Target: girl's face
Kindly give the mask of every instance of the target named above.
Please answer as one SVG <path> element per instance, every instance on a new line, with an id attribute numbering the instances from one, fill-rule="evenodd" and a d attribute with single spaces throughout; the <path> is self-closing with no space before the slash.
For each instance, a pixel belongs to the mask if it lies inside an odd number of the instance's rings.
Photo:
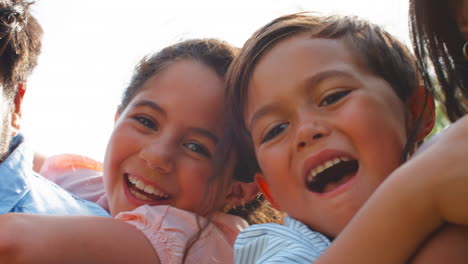
<path id="1" fill-rule="evenodd" d="M 155 205 L 168 205 L 201 214 L 202 200 L 209 185 L 208 179 L 213 171 L 212 156 L 221 133 L 223 92 L 224 81 L 213 70 L 199 62 L 192 60 L 181 60 L 172 63 L 167 68 L 150 78 L 119 116 L 107 147 L 104 164 L 105 186 L 112 215 L 125 211 L 130 211 L 144 204 Z"/>
<path id="2" fill-rule="evenodd" d="M 305 33 L 278 43 L 261 58 L 256 67 L 249 85 L 248 100 L 245 111 L 245 123 L 252 137 L 257 158 L 262 172 L 256 175 L 258 180 L 265 179 L 273 198 L 278 206 L 292 217 L 319 231 L 331 236 L 336 236 L 382 181 L 399 165 L 403 147 L 406 141 L 405 106 L 387 82 L 374 75 L 357 60 L 353 51 L 341 40 L 311 38 Z"/>

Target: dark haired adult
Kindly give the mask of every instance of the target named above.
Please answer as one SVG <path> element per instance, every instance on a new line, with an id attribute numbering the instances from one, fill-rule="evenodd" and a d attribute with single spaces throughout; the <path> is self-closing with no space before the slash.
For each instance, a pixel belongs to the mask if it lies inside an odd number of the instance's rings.
<path id="1" fill-rule="evenodd" d="M 21 0 L 0 0 L 0 83 L 2 87 L 0 99 L 0 116 L 1 120 L 0 133 L 0 214 L 11 212 L 22 212 L 38 214 L 75 214 L 108 216 L 107 212 L 99 206 L 93 203 L 77 198 L 53 183 L 33 172 L 33 154 L 25 142 L 24 138 L 20 132 L 21 107 L 26 87 L 27 78 L 37 63 L 37 58 L 40 52 L 42 29 L 36 20 L 29 11 L 31 3 Z"/>

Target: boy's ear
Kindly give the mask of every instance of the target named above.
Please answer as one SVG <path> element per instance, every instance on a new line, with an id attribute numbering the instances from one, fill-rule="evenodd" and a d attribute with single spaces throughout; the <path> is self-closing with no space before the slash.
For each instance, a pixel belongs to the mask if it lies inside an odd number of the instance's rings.
<path id="1" fill-rule="evenodd" d="M 238 181 L 234 181 L 231 185 L 230 189 L 226 197 L 226 203 L 232 207 L 237 207 L 249 202 L 255 198 L 259 193 L 259 189 L 255 182 L 246 183 L 244 182 Z"/>
<path id="2" fill-rule="evenodd" d="M 281 211 L 280 207 L 279 206 L 275 201 L 272 196 L 268 186 L 268 184 L 264 176 L 261 172 L 257 172 L 256 174 L 255 172 L 254 178 L 256 183 L 262 192 L 265 197 L 276 210 Z"/>
<path id="3" fill-rule="evenodd" d="M 22 112 L 22 104 L 24 96 L 26 89 L 24 85 L 25 84 L 19 83 L 21 84 L 18 84 L 17 92 L 16 93 L 13 101 L 12 110 L 11 125 L 13 129 L 13 131 L 15 135 L 17 134 L 19 129 L 20 129 L 20 124 Z"/>
<path id="4" fill-rule="evenodd" d="M 407 119 L 407 128 L 409 132 L 421 116 L 422 116 L 420 123 L 419 129 L 416 135 L 416 141 L 420 141 L 424 139 L 432 130 L 434 126 L 435 122 L 435 107 L 434 98 L 432 94 L 427 90 L 423 84 L 420 84 L 418 88 L 414 93 L 408 100 L 408 104 L 410 111 L 409 116 Z"/>

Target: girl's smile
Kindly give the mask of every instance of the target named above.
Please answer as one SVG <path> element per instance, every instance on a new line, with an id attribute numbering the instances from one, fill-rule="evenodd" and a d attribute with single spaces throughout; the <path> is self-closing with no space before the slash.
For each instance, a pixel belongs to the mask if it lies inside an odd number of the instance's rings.
<path id="1" fill-rule="evenodd" d="M 109 142 L 104 163 L 104 175 L 110 210 L 113 215 L 123 211 L 129 211 L 144 204 L 155 205 L 169 205 L 202 215 L 206 208 L 202 208 L 206 194 L 212 191 L 208 180 L 213 172 L 212 158 L 222 129 L 222 118 L 223 80 L 210 68 L 197 61 L 188 59 L 174 61 L 146 81 L 125 109 L 119 115 L 112 135 Z"/>
<path id="2" fill-rule="evenodd" d="M 140 200 L 148 202 L 152 201 L 155 202 L 169 199 L 170 195 L 166 192 L 161 190 L 161 188 L 154 183 L 146 182 L 146 180 L 133 174 L 125 173 L 124 176 L 126 183 L 126 188 L 132 196 Z"/>

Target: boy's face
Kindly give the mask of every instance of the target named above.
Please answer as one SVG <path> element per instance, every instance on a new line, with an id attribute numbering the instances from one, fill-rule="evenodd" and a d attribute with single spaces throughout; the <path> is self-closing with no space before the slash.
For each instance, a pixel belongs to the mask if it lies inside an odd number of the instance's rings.
<path id="1" fill-rule="evenodd" d="M 249 87 L 245 118 L 246 125 L 251 133 L 257 158 L 262 172 L 256 176 L 265 178 L 272 196 L 278 206 L 292 217 L 306 224 L 311 228 L 333 237 L 337 235 L 380 183 L 399 165 L 403 147 L 406 141 L 406 116 L 404 103 L 400 100 L 387 82 L 374 75 L 355 58 L 355 52 L 341 40 L 311 38 L 304 33 L 278 43 L 261 58 L 254 71 Z"/>

